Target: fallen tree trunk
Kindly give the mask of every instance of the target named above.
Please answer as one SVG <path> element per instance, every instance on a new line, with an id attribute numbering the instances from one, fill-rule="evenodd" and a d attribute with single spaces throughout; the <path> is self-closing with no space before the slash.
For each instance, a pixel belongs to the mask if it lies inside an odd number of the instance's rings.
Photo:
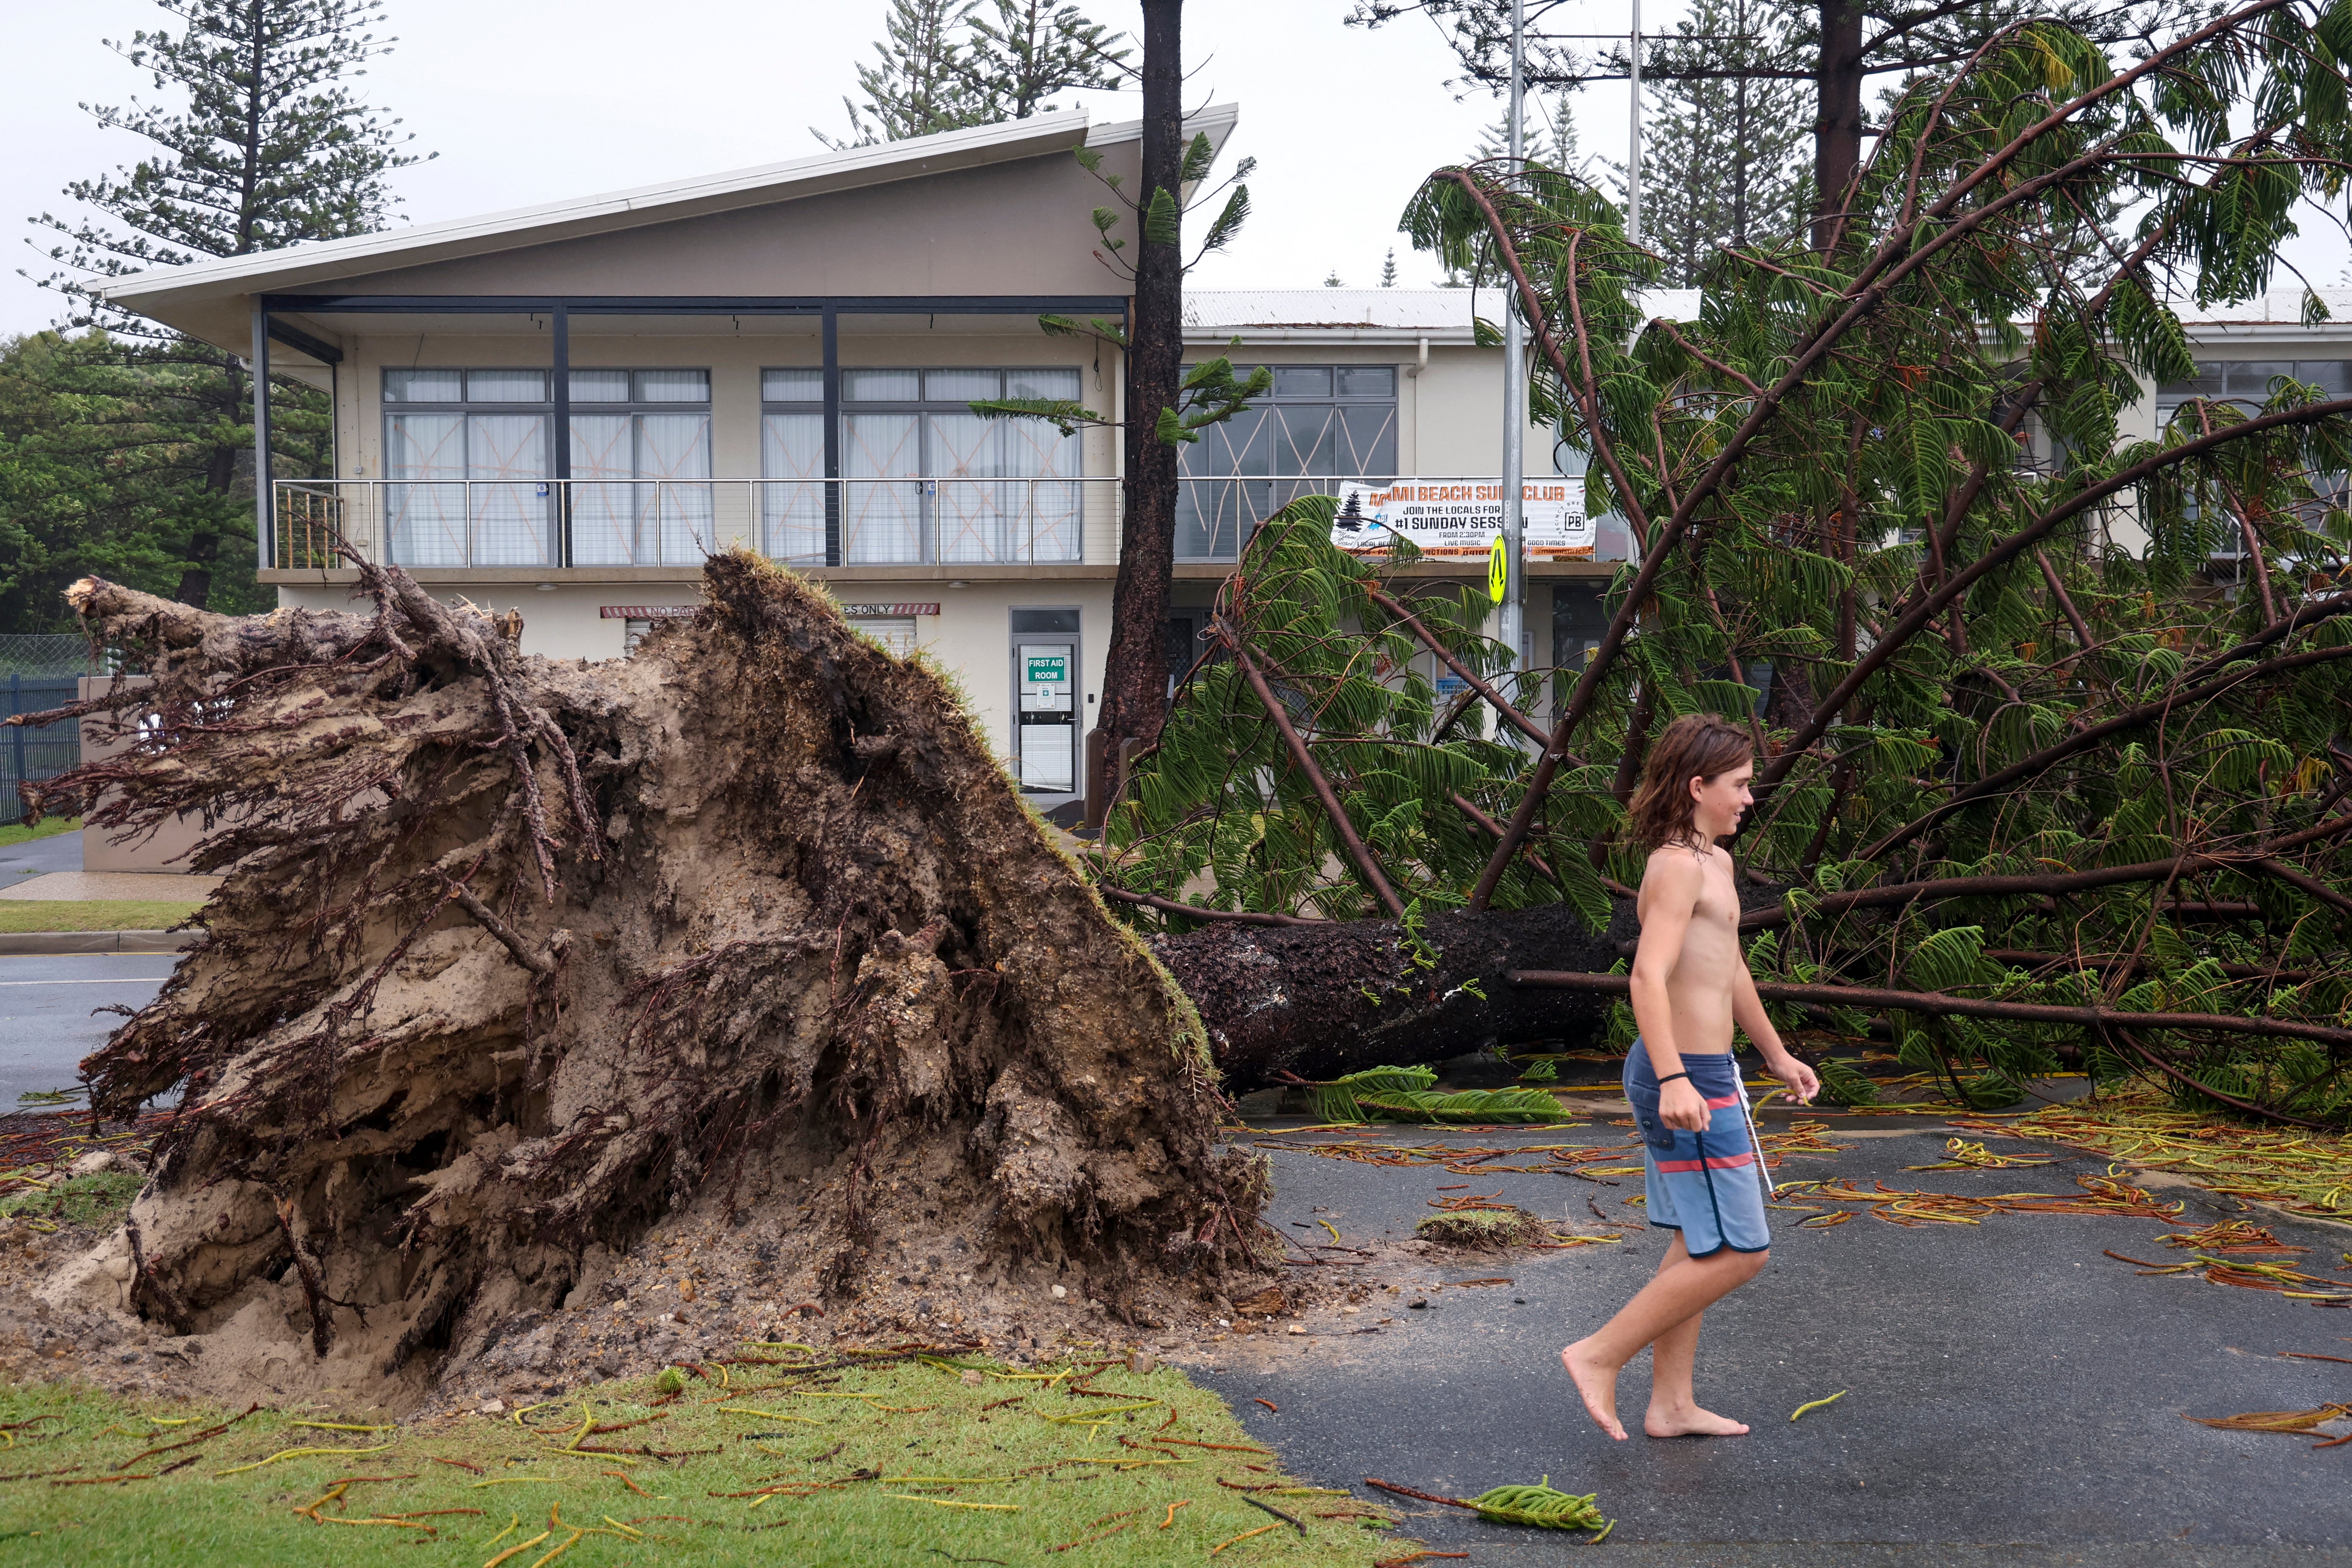
<path id="1" fill-rule="evenodd" d="M 1596 934 L 1566 902 L 1515 910 L 1439 913 L 1408 929 L 1387 921 L 1297 921 L 1276 927 L 1218 919 L 1189 933 L 1151 935 L 1149 944 L 1198 1008 L 1227 1092 L 1240 1094 L 1280 1080 L 1284 1073 L 1323 1080 L 1367 1067 L 1432 1064 L 1500 1047 L 1557 1041 L 1575 1049 L 1598 1044 L 1606 1031 L 1612 1000 L 1607 971 L 1632 957 L 1640 931 L 1632 898 L 1617 897 L 1607 930 Z M 1588 994 L 1514 985 L 1507 978 L 1515 969 L 1584 971 L 1601 984 Z M 1786 889 L 1741 878 L 1743 910 L 1775 909 Z"/>
<path id="2" fill-rule="evenodd" d="M 1413 942 L 1392 921 L 1325 921 L 1276 928 L 1220 923 L 1184 934 L 1153 936 L 1150 946 L 1200 1010 L 1226 1090 L 1236 1094 L 1265 1086 L 1286 1073 L 1327 1079 L 1365 1067 L 1436 1062 L 1499 1046 L 1549 1038 L 1588 1044 L 1606 1027 L 1608 1000 L 1517 990 L 1502 980 L 1507 971 L 1545 963 L 1607 971 L 1637 931 L 1626 905 L 1606 934 L 1596 936 L 1565 903 L 1482 914 L 1449 913 L 1429 918 Z"/>
<path id="3" fill-rule="evenodd" d="M 1018 1297 L 1181 1304 L 1185 1273 L 1254 1262 L 1261 1167 L 1215 1148 L 1215 1094 L 1201 1026 L 1183 996 L 1045 842 L 945 682 L 857 637 L 819 591 L 751 555 L 712 559 L 702 613 L 664 624 L 630 658 L 595 665 L 522 657 L 516 625 L 435 601 L 397 571 L 362 567 L 375 616 L 296 611 L 236 621 L 90 578 L 71 595 L 89 629 L 155 677 L 111 703 L 145 742 L 31 791 L 42 812 L 86 810 L 99 831 L 137 832 L 187 810 L 218 824 L 194 867 L 227 870 L 194 948 L 158 996 L 87 1063 L 96 1108 L 118 1117 L 175 1088 L 184 1105 L 121 1235 L 60 1287 L 189 1332 L 247 1336 L 206 1359 L 293 1360 L 280 1382 L 409 1399 L 591 1282 L 660 1225 L 709 1226 L 759 1253 L 775 1300 L 831 1303 L 831 1331 L 912 1331 L 959 1296 L 951 1276 L 930 1275 L 898 1300 L 910 1250 L 960 1255 L 976 1329 Z"/>

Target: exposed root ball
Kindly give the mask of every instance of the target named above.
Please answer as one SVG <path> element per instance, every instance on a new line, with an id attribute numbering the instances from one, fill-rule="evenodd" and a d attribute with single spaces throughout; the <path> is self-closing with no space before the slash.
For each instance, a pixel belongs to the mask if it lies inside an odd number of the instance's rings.
<path id="1" fill-rule="evenodd" d="M 396 571 L 362 568 L 375 616 L 290 612 L 236 621 L 89 579 L 73 595 L 92 633 L 146 663 L 156 681 L 110 700 L 124 718 L 152 712 L 154 742 L 46 787 L 41 809 L 89 809 L 98 826 L 139 828 L 193 809 L 217 826 L 196 860 L 229 875 L 204 918 L 211 935 L 89 1064 L 98 1101 L 114 1114 L 175 1086 L 188 1103 L 115 1245 L 67 1283 L 188 1332 L 239 1331 L 295 1345 L 310 1383 L 401 1399 L 491 1345 L 509 1321 L 555 1307 L 671 1213 L 751 1226 L 784 1300 L 854 1298 L 886 1240 L 950 1239 L 982 1284 L 1040 1264 L 1117 1312 L 1154 1273 L 1242 1258 L 1265 1190 L 1256 1164 L 1214 1152 L 1214 1090 L 1198 1019 L 1163 970 L 1105 913 L 1013 793 L 946 681 L 852 633 L 820 591 L 753 556 L 713 559 L 702 614 L 667 625 L 624 662 L 562 664 L 518 654 L 515 624 L 435 601 Z"/>

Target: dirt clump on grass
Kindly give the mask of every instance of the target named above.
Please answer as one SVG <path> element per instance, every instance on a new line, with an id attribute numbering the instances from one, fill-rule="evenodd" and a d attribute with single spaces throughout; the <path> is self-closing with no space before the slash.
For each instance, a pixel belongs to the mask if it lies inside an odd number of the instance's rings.
<path id="1" fill-rule="evenodd" d="M 152 738 L 31 792 L 41 811 L 81 810 L 100 830 L 142 833 L 184 813 L 212 825 L 192 868 L 226 873 L 172 981 L 87 1064 L 99 1113 L 120 1118 L 171 1089 L 184 1097 L 122 1226 L 44 1287 L 50 1306 L 132 1314 L 154 1331 L 196 1342 L 210 1391 L 229 1398 L 333 1388 L 399 1409 L 475 1382 L 687 1358 L 723 1340 L 903 1334 L 1039 1344 L 1198 1317 L 1201 1294 L 1262 1266 L 1263 1163 L 1215 1146 L 1216 1091 L 1198 1017 L 1163 970 L 1104 910 L 1013 791 L 947 679 L 855 634 L 816 587 L 752 555 L 713 557 L 701 613 L 666 623 L 628 658 L 591 665 L 521 655 L 519 618 L 438 602 L 395 569 L 361 566 L 373 614 L 294 610 L 228 618 L 88 578 L 70 595 L 89 631 L 154 678 L 95 709 Z"/>

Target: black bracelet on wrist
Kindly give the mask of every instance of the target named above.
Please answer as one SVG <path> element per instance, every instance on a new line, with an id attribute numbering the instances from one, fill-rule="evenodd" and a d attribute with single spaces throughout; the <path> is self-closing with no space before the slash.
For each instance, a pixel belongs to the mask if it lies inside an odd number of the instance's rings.
<path id="1" fill-rule="evenodd" d="M 1666 1084 L 1681 1079 L 1687 1079 L 1690 1076 L 1686 1070 L 1664 1077 L 1657 1079 L 1658 1087 L 1662 1088 Z"/>

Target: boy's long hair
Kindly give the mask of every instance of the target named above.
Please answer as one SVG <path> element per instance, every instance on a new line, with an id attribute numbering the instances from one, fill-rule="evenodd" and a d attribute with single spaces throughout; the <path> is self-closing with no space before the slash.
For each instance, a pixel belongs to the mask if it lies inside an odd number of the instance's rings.
<path id="1" fill-rule="evenodd" d="M 1629 806 L 1631 837 L 1646 852 L 1670 845 L 1706 849 L 1694 821 L 1696 805 L 1687 787 L 1692 777 L 1713 778 L 1754 757 L 1753 743 L 1748 731 L 1714 715 L 1687 715 L 1672 721 L 1650 746 L 1641 780 Z"/>

